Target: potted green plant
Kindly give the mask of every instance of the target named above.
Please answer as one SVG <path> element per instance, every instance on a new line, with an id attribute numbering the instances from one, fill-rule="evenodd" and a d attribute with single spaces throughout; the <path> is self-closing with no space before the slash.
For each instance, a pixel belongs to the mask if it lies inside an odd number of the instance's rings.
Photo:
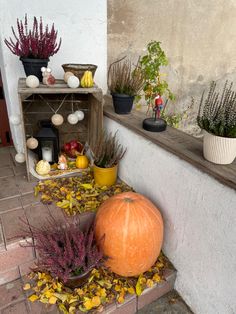
<path id="1" fill-rule="evenodd" d="M 113 100 L 114 109 L 117 114 L 127 114 L 131 112 L 133 104 L 134 98 L 139 92 L 141 90 L 143 83 L 143 78 L 142 73 L 139 68 L 138 63 L 133 67 L 131 60 L 129 60 L 125 57 L 110 64 L 108 72 L 108 87 L 111 93 Z"/>
<path id="2" fill-rule="evenodd" d="M 78 218 L 69 218 L 64 222 L 55 220 L 51 215 L 42 227 L 35 227 L 29 224 L 29 222 L 26 223 L 29 229 L 25 232 L 24 236 L 31 237 L 34 241 L 26 243 L 26 246 L 33 246 L 38 253 L 38 269 L 41 271 L 48 272 L 53 276 L 59 278 L 68 287 L 73 288 L 82 285 L 88 277 L 92 269 L 100 264 L 103 258 L 103 254 L 98 247 L 95 241 L 93 226 L 90 221 L 90 226 L 87 225 L 84 229 L 80 227 L 80 222 Z"/>
<path id="3" fill-rule="evenodd" d="M 107 134 L 104 130 L 99 138 L 98 142 L 93 152 L 94 164 L 93 169 L 94 173 L 94 177 L 95 183 L 101 186 L 110 186 L 116 183 L 118 168 L 118 163 L 123 157 L 126 151 L 121 145 L 116 138 L 116 134 L 109 133 Z"/>
<path id="4" fill-rule="evenodd" d="M 216 83 L 212 82 L 206 99 L 204 99 L 204 91 L 200 101 L 199 110 L 197 118 L 197 122 L 200 128 L 204 130 L 203 147 L 203 154 L 205 159 L 217 164 L 229 164 L 233 162 L 236 156 L 236 92 L 232 91 L 233 82 L 230 86 L 226 80 L 221 96 L 216 90 Z"/>
<path id="5" fill-rule="evenodd" d="M 147 114 L 151 110 L 155 113 L 155 117 L 148 118 L 143 121 L 143 126 L 145 130 L 152 131 L 161 131 L 165 130 L 166 126 L 166 121 L 162 118 L 166 118 L 165 111 L 168 100 L 175 100 L 174 94 L 170 90 L 167 81 L 161 78 L 161 74 L 160 71 L 161 67 L 168 65 L 168 60 L 165 53 L 161 47 L 161 43 L 157 41 L 151 41 L 147 46 L 147 54 L 141 57 L 139 63 L 144 78 L 143 91 L 145 99 L 147 102 L 148 107 Z M 165 105 L 160 103 L 162 111 L 161 109 L 160 116 L 157 120 L 155 109 L 156 109 L 154 100 L 157 96 L 161 102 L 164 95 L 166 99 Z M 174 119 L 169 119 L 167 120 L 171 121 Z M 176 118 L 174 120 L 176 123 Z"/>
<path id="6" fill-rule="evenodd" d="M 24 21 L 17 19 L 17 27 L 18 35 L 12 26 L 12 32 L 14 36 L 14 39 L 10 38 L 9 40 L 5 39 L 5 43 L 12 53 L 20 57 L 21 62 L 22 61 L 26 75 L 34 75 L 38 77 L 41 82 L 42 79 L 41 67 L 47 67 L 49 59 L 49 57 L 54 55 L 60 49 L 61 43 L 61 37 L 58 44 L 57 41 L 57 32 L 54 27 L 54 23 L 50 30 L 47 24 L 44 29 L 42 18 L 41 16 L 39 22 L 35 16 L 34 18 L 32 30 L 28 28 L 28 21 L 26 13 Z"/>

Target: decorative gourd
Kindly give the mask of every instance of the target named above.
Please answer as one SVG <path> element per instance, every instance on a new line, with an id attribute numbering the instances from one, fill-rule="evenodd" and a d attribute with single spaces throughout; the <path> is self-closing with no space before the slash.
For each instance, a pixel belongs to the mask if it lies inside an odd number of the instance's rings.
<path id="1" fill-rule="evenodd" d="M 92 72 L 87 70 L 88 71 L 85 71 L 83 76 L 81 80 L 81 86 L 85 88 L 88 88 L 93 87 L 94 83 L 93 79 Z"/>
<path id="2" fill-rule="evenodd" d="M 29 149 L 36 149 L 38 146 L 38 140 L 36 138 L 32 137 L 31 137 L 27 139 L 26 144 Z"/>
<path id="3" fill-rule="evenodd" d="M 99 208 L 96 216 L 95 225 L 95 234 L 97 242 L 104 254 L 108 258 L 105 264 L 114 272 L 122 276 L 136 276 L 148 270 L 156 261 L 161 249 L 163 238 L 163 221 L 160 213 L 153 203 L 143 196 L 137 193 L 131 192 L 126 192 L 114 196 L 105 201 Z"/>
<path id="4" fill-rule="evenodd" d="M 41 160 L 37 163 L 36 168 L 36 172 L 40 175 L 46 175 L 50 172 L 51 168 L 49 162 L 44 160 Z"/>
<path id="5" fill-rule="evenodd" d="M 76 167 L 80 169 L 84 169 L 88 167 L 89 163 L 89 161 L 86 155 L 79 155 L 78 157 L 77 155 L 76 162 Z"/>

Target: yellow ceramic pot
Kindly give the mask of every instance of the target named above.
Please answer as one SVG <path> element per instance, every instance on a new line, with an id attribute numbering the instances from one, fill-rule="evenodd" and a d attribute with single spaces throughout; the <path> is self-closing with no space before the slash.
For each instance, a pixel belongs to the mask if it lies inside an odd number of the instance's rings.
<path id="1" fill-rule="evenodd" d="M 117 177 L 117 173 L 118 167 L 117 165 L 113 167 L 109 168 L 101 168 L 94 165 L 93 169 L 94 173 L 94 177 L 95 183 L 99 185 L 100 186 L 110 186 L 114 184 L 115 184 Z"/>

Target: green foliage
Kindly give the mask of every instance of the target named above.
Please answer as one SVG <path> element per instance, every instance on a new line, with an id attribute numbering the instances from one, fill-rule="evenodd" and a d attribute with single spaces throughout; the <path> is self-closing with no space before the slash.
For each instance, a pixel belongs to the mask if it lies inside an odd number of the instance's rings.
<path id="1" fill-rule="evenodd" d="M 222 92 L 220 97 L 220 93 L 215 91 L 216 87 L 216 83 L 212 82 L 206 99 L 204 101 L 204 91 L 203 93 L 200 102 L 198 115 L 197 120 L 199 127 L 206 130 L 206 131 L 215 135 L 225 137 L 236 138 L 236 92 L 232 91 L 233 82 L 228 87 L 228 81 L 226 81 Z"/>
<path id="2" fill-rule="evenodd" d="M 118 141 L 116 137 L 117 133 L 117 131 L 114 135 L 111 133 L 108 134 L 104 131 L 103 131 L 93 152 L 95 165 L 102 168 L 109 168 L 114 166 L 118 164 L 118 163 L 123 157 L 126 151 Z"/>
<path id="3" fill-rule="evenodd" d="M 160 96 L 165 95 L 167 99 L 174 100 L 175 97 L 168 87 L 168 83 L 165 80 L 161 79 L 160 66 L 168 66 L 168 60 L 165 54 L 160 45 L 162 43 L 155 41 L 151 41 L 147 47 L 148 53 L 140 59 L 140 67 L 144 74 L 144 80 L 145 82 L 143 88 L 145 99 L 150 103 L 158 93 Z"/>

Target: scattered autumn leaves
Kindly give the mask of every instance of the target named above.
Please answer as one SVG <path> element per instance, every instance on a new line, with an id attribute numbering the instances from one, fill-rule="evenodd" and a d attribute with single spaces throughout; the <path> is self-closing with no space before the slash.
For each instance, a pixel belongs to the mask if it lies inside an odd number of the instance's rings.
<path id="1" fill-rule="evenodd" d="M 53 179 L 41 181 L 38 184 L 35 188 L 35 197 L 41 192 L 41 201 L 45 204 L 49 204 L 55 202 L 57 206 L 63 209 L 69 215 L 73 215 L 87 211 L 96 211 L 96 210 L 100 204 L 110 197 L 114 195 L 123 192 L 130 191 L 133 189 L 121 181 L 120 182 L 110 187 L 101 187 L 95 184 L 94 180 L 91 173 L 81 173 L 83 174 L 74 177 Z"/>
<path id="2" fill-rule="evenodd" d="M 59 281 L 48 274 L 38 271 L 33 272 L 29 276 L 32 281 L 31 283 L 26 283 L 23 290 L 30 290 L 34 292 L 29 296 L 29 300 L 33 302 L 37 300 L 46 304 L 57 304 L 62 313 L 67 314 L 76 313 L 77 310 L 84 312 L 96 310 L 97 312 L 101 312 L 106 304 L 109 304 L 114 302 L 123 303 L 127 295 L 141 295 L 141 294 L 145 288 L 154 286 L 156 284 L 164 280 L 163 274 L 165 269 L 171 267 L 166 257 L 162 253 L 153 267 L 148 271 L 138 277 L 122 277 L 117 275 L 103 267 L 93 269 L 86 283 L 82 287 L 72 290 L 64 285 Z"/>

